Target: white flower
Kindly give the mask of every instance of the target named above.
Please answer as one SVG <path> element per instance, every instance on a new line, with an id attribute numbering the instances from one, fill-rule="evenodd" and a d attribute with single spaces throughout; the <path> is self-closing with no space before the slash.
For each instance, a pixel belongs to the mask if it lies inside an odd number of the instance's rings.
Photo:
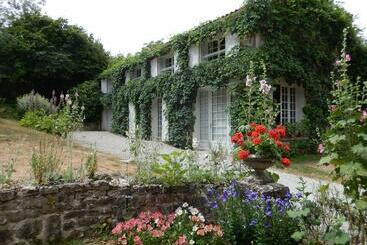
<path id="1" fill-rule="evenodd" d="M 182 208 L 180 207 L 176 209 L 175 213 L 177 216 L 181 216 L 183 213 Z"/>
<path id="2" fill-rule="evenodd" d="M 159 220 L 160 219 L 156 219 L 154 222 L 157 224 L 158 224 Z"/>
<path id="3" fill-rule="evenodd" d="M 192 230 L 194 231 L 192 232 L 196 232 L 198 229 L 197 225 L 194 225 Z"/>
<path id="4" fill-rule="evenodd" d="M 192 215 L 197 215 L 199 213 L 198 209 L 191 207 L 189 207 L 189 210 Z"/>
<path id="5" fill-rule="evenodd" d="M 186 208 L 187 207 L 189 206 L 187 202 L 186 202 L 184 203 L 183 203 L 182 207 Z"/>
<path id="6" fill-rule="evenodd" d="M 68 101 L 67 99 L 67 104 L 70 105 L 72 104 L 72 102 L 70 98 Z"/>
<path id="7" fill-rule="evenodd" d="M 65 100 L 68 100 L 69 98 L 69 94 L 66 94 L 65 96 Z"/>
<path id="8" fill-rule="evenodd" d="M 205 219 L 203 215 L 201 214 L 199 214 L 198 217 L 199 218 L 201 222 L 205 222 Z"/>
<path id="9" fill-rule="evenodd" d="M 252 85 L 253 80 L 248 74 L 246 77 L 246 86 L 248 86 L 248 87 Z"/>
<path id="10" fill-rule="evenodd" d="M 195 244 L 194 240 L 190 240 L 189 243 L 190 245 Z"/>
<path id="11" fill-rule="evenodd" d="M 83 106 L 81 106 L 81 110 L 83 110 L 84 112 L 85 108 L 84 106 Z"/>
<path id="12" fill-rule="evenodd" d="M 260 89 L 259 89 L 262 93 L 267 94 L 269 94 L 271 90 L 271 85 L 268 84 L 266 80 L 263 80 L 259 81 L 260 85 Z"/>

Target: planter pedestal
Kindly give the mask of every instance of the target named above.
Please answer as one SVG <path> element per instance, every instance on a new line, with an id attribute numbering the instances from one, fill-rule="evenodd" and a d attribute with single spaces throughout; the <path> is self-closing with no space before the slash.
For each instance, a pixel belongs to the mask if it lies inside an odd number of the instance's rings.
<path id="1" fill-rule="evenodd" d="M 278 183 L 275 183 L 269 174 L 265 170 L 272 166 L 273 162 L 267 159 L 261 158 L 248 158 L 244 163 L 253 170 L 250 176 L 246 177 L 245 180 L 240 182 L 241 186 L 247 189 L 249 189 L 258 193 L 275 197 L 284 197 L 287 192 L 290 192 L 288 187 Z"/>
<path id="2" fill-rule="evenodd" d="M 248 181 L 257 184 L 262 185 L 272 183 L 274 182 L 270 175 L 265 171 L 267 169 L 273 165 L 273 163 L 271 160 L 263 158 L 249 158 L 244 161 L 246 165 L 254 170 L 248 178 L 247 176 Z"/>

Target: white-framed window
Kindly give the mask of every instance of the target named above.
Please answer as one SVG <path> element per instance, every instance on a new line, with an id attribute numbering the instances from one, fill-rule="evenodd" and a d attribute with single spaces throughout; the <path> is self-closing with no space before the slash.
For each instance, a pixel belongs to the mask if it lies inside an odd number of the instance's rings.
<path id="1" fill-rule="evenodd" d="M 280 121 L 282 124 L 291 123 L 295 123 L 296 121 L 296 88 L 292 87 L 290 87 L 280 86 L 280 95 L 279 93 L 280 101 Z"/>
<path id="2" fill-rule="evenodd" d="M 243 47 L 256 47 L 257 45 L 256 41 L 256 37 L 255 35 L 251 35 L 241 39 L 240 42 L 240 46 Z"/>
<path id="3" fill-rule="evenodd" d="M 111 93 L 112 92 L 112 88 L 113 86 L 111 81 L 106 79 L 105 79 L 101 81 L 101 92 L 107 94 Z"/>
<path id="4" fill-rule="evenodd" d="M 130 73 L 130 78 L 131 80 L 134 79 L 140 78 L 142 75 L 142 69 L 139 67 L 137 67 L 133 69 Z"/>
<path id="5" fill-rule="evenodd" d="M 225 38 L 222 38 L 218 39 L 213 39 L 203 43 L 202 50 L 202 59 L 205 60 L 209 61 L 212 60 L 225 56 Z"/>
<path id="6" fill-rule="evenodd" d="M 173 55 L 169 55 L 159 58 L 159 73 L 166 72 L 168 72 L 173 73 L 174 69 L 174 59 Z"/>
<path id="7" fill-rule="evenodd" d="M 228 109 L 230 102 L 228 91 L 225 87 L 218 90 L 214 90 L 207 88 L 200 88 L 198 92 L 197 103 L 197 130 L 197 135 L 199 142 L 199 148 L 204 149 L 208 149 L 212 145 L 221 144 L 219 145 L 225 146 L 229 145 L 230 121 Z"/>

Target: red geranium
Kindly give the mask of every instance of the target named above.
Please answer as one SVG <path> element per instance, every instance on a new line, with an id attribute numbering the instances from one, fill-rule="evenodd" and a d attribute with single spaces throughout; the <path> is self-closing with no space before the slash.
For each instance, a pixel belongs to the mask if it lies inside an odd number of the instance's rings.
<path id="1" fill-rule="evenodd" d="M 259 145 L 261 143 L 261 139 L 259 138 L 254 138 L 253 140 L 252 138 L 252 143 L 255 145 Z"/>
<path id="2" fill-rule="evenodd" d="M 275 142 L 278 148 L 282 148 L 283 146 L 283 142 L 282 142 L 278 140 L 275 141 Z"/>
<path id="3" fill-rule="evenodd" d="M 276 128 L 277 131 L 281 137 L 285 137 L 286 135 L 286 130 L 284 126 L 282 125 L 278 125 Z"/>
<path id="4" fill-rule="evenodd" d="M 238 142 L 242 142 L 243 144 L 243 134 L 240 132 L 235 133 L 231 138 L 231 142 L 233 143 L 237 143 L 238 145 Z M 240 143 L 239 145 L 241 145 Z"/>
<path id="5" fill-rule="evenodd" d="M 238 158 L 242 160 L 243 160 L 247 159 L 250 154 L 250 152 L 246 150 L 239 150 L 238 153 Z"/>
<path id="6" fill-rule="evenodd" d="M 266 132 L 267 131 L 265 126 L 263 125 L 258 125 L 255 127 L 255 131 L 261 134 Z"/>
<path id="7" fill-rule="evenodd" d="M 249 124 L 250 126 L 250 127 L 254 128 L 258 125 L 257 124 L 253 122 Z"/>
<path id="8" fill-rule="evenodd" d="M 251 137 L 254 138 L 255 138 L 259 137 L 259 133 L 256 131 L 252 131 L 250 134 Z"/>
<path id="9" fill-rule="evenodd" d="M 274 139 L 277 140 L 279 139 L 279 134 L 276 129 L 273 129 L 269 130 L 269 136 Z"/>
<path id="10" fill-rule="evenodd" d="M 282 157 L 281 162 L 283 165 L 287 167 L 290 166 L 291 162 L 288 158 L 284 157 Z"/>
<path id="11" fill-rule="evenodd" d="M 289 144 L 285 144 L 283 148 L 285 152 L 289 152 L 290 149 Z"/>

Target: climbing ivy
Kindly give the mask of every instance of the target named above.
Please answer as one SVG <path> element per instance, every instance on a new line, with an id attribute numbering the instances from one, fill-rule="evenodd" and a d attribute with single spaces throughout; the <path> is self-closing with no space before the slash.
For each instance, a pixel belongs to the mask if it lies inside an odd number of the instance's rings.
<path id="1" fill-rule="evenodd" d="M 116 88 L 113 93 L 113 127 L 115 132 L 124 132 L 128 126 L 128 103 L 135 104 L 136 120 L 145 138 L 151 138 L 151 106 L 153 98 L 161 96 L 167 105 L 165 113 L 169 126 L 169 143 L 182 148 L 191 146 L 195 117 L 193 112 L 197 92 L 199 87 L 206 86 L 217 88 L 226 86 L 230 88 L 231 96 L 231 106 L 230 111 L 232 128 L 236 128 L 239 124 L 238 111 L 241 106 L 241 93 L 245 93 L 243 82 L 251 60 L 256 65 L 261 61 L 265 62 L 270 80 L 284 79 L 289 84 L 296 83 L 304 86 L 307 103 L 304 110 L 311 131 L 316 132 L 315 128 L 323 128 L 326 124 L 327 108 L 326 104 L 328 93 L 330 89 L 329 74 L 337 54 L 336 50 L 341 44 L 342 31 L 346 27 L 352 27 L 352 16 L 338 6 L 331 0 L 322 1 L 318 0 L 248 0 L 242 8 L 216 20 L 205 23 L 190 31 L 175 36 L 166 43 L 160 41 L 150 43 L 137 54 L 126 57 L 123 63 L 113 72 L 109 72 L 109 79 L 113 80 Z M 197 44 L 206 39 L 228 33 L 235 33 L 241 38 L 245 36 L 254 35 L 259 32 L 265 41 L 260 48 L 246 47 L 237 47 L 224 57 L 208 62 L 204 62 L 192 68 L 189 67 L 189 49 L 191 45 Z M 172 50 L 177 52 L 179 70 L 173 74 L 163 73 L 154 78 L 150 77 L 150 59 L 167 53 Z M 359 52 L 351 55 L 367 57 L 367 49 L 361 46 L 361 42 L 354 30 L 348 37 L 355 46 L 350 48 Z M 126 85 L 124 73 L 133 69 L 138 65 L 142 68 L 143 73 L 142 78 L 129 81 Z M 361 61 L 351 65 L 361 66 Z"/>

